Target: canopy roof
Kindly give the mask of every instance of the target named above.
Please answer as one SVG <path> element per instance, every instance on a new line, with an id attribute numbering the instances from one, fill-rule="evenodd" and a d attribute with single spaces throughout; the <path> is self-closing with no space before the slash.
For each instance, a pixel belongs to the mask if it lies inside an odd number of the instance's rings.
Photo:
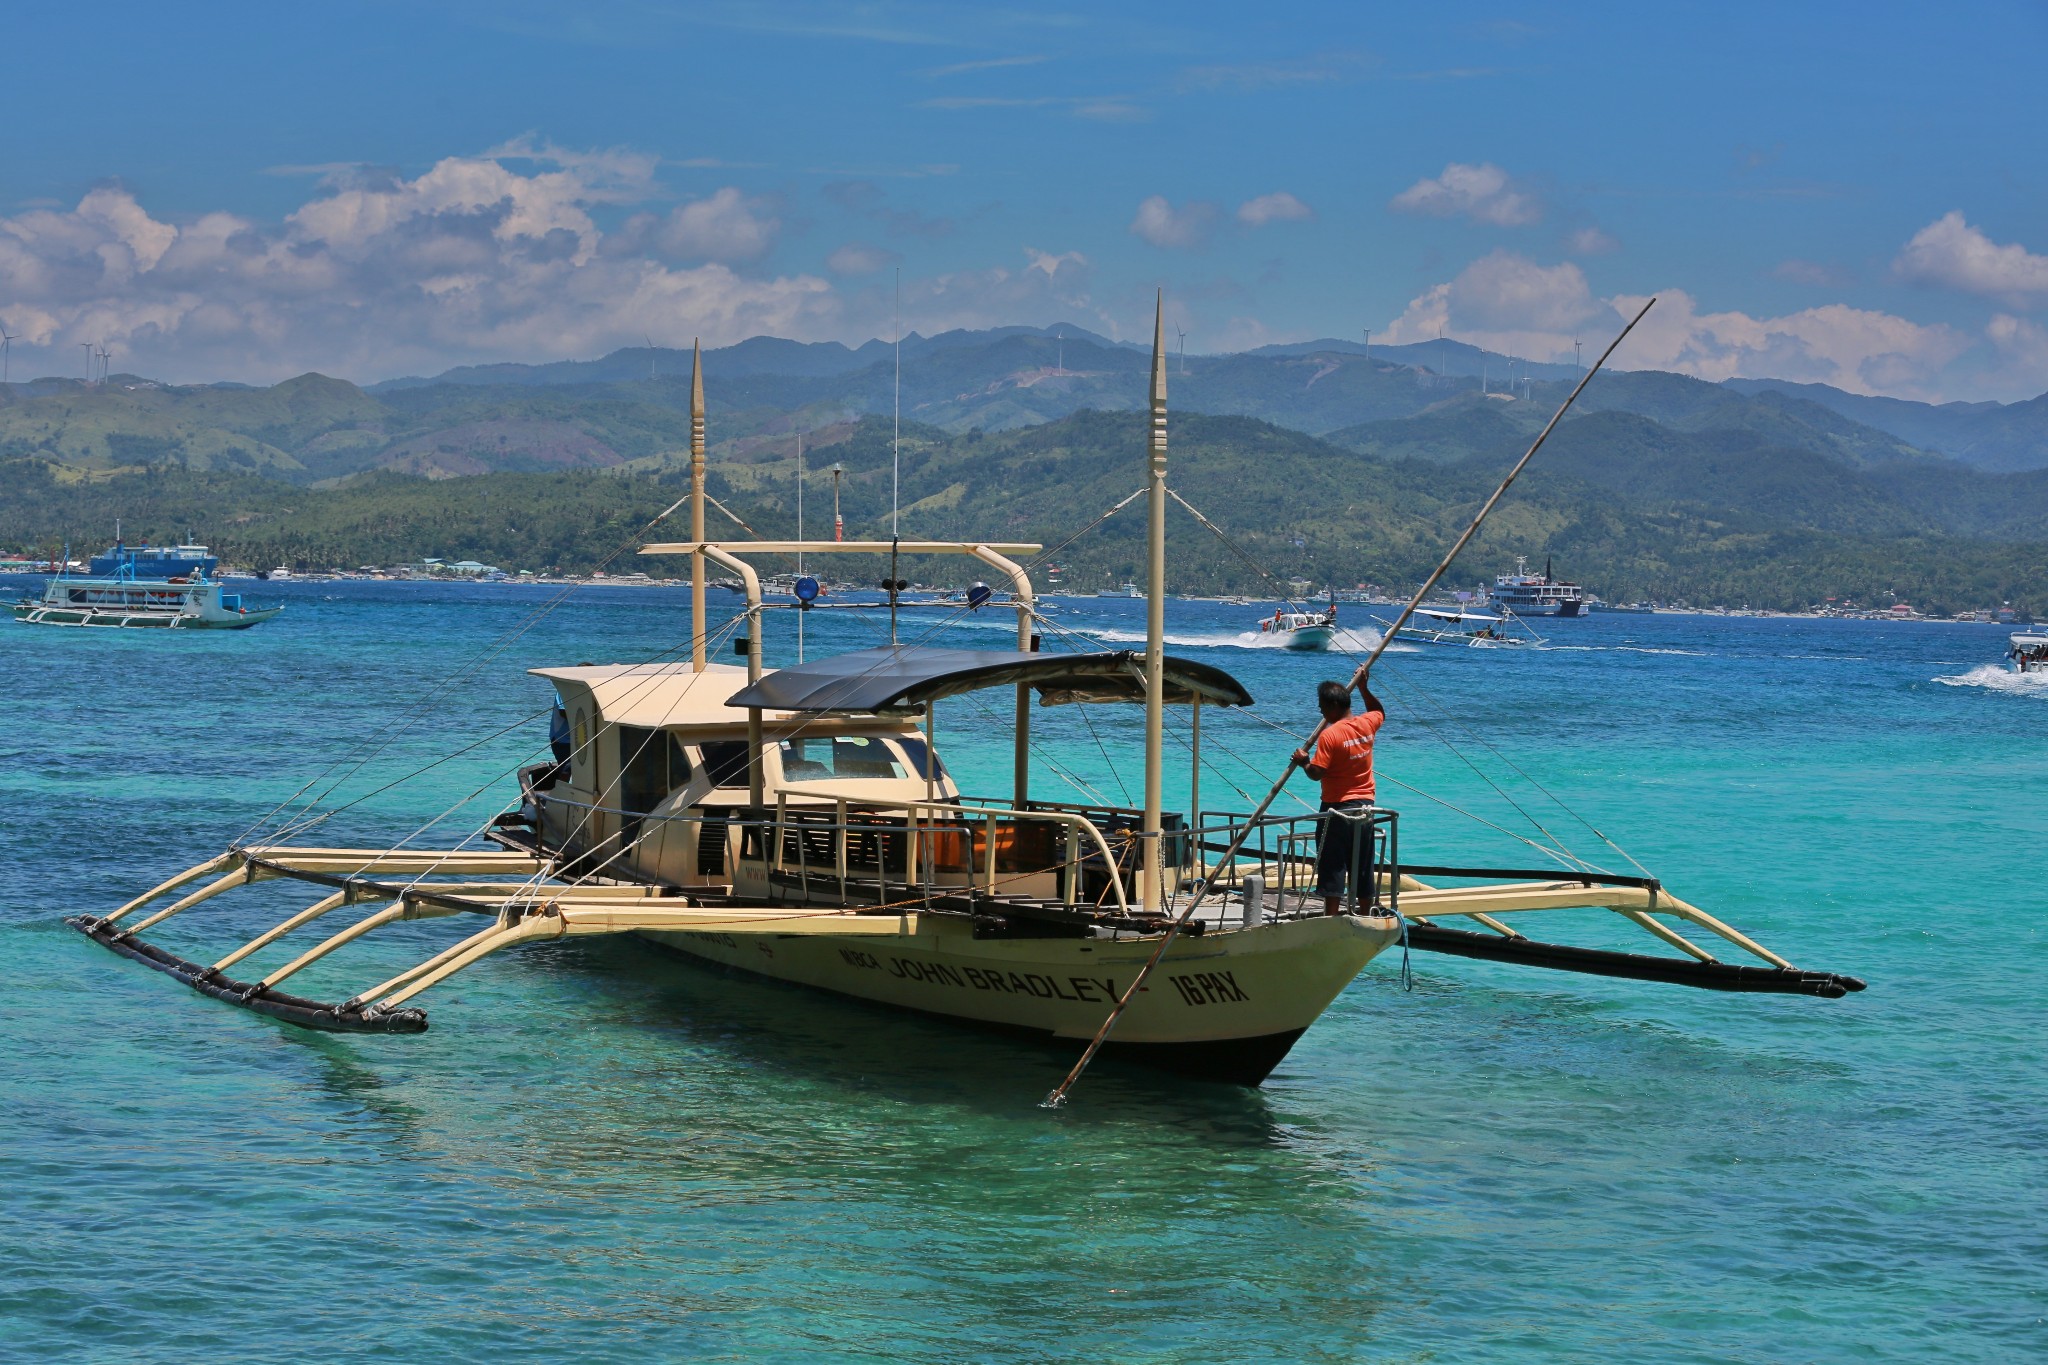
<path id="1" fill-rule="evenodd" d="M 707 724 L 745 724 L 746 711 L 733 709 L 725 700 L 727 687 L 745 680 L 745 668 L 712 662 L 699 674 L 686 659 L 680 662 L 592 665 L 530 669 L 529 673 L 551 680 L 573 708 L 582 690 L 603 721 L 651 728 Z"/>
<path id="2" fill-rule="evenodd" d="M 1036 689 L 1044 705 L 1088 701 L 1143 701 L 1142 656 L 1130 650 L 1072 655 L 896 646 L 868 649 L 777 670 L 728 698 L 727 705 L 807 712 L 900 710 L 985 688 L 1024 684 Z M 1186 704 L 1198 695 L 1208 703 L 1249 706 L 1253 699 L 1239 682 L 1218 668 L 1169 656 L 1164 664 L 1164 697 L 1169 704 Z"/>

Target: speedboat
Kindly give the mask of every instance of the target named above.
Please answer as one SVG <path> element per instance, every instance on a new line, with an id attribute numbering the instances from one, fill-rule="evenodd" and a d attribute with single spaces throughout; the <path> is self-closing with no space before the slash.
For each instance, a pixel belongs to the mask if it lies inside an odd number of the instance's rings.
<path id="1" fill-rule="evenodd" d="M 1301 651 L 1323 651 L 1330 647 L 1337 627 L 1335 607 L 1325 611 L 1291 610 L 1281 608 L 1259 622 L 1260 634 L 1278 637 L 1286 649 Z"/>
<path id="2" fill-rule="evenodd" d="M 2033 632 L 2021 632 L 2010 635 L 2007 656 L 2013 670 L 2018 673 L 2048 672 L 2048 634 Z"/>

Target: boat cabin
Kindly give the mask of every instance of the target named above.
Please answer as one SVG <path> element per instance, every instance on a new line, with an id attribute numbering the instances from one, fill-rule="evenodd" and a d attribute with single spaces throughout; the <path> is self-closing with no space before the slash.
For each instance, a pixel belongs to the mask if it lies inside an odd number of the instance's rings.
<path id="1" fill-rule="evenodd" d="M 577 874 L 766 898 L 782 904 L 844 903 L 871 897 L 889 886 L 966 889 L 1060 902 L 1128 903 L 1133 896 L 1141 810 L 1032 799 L 1026 775 L 1009 798 L 963 796 L 933 744 L 938 702 L 989 688 L 1028 693 L 1041 705 L 1142 700 L 1144 680 L 1131 651 L 1079 654 L 884 647 L 770 672 L 749 685 L 745 668 L 716 664 L 604 665 L 532 670 L 555 685 L 558 701 L 551 723 L 552 760 L 522 774 L 523 805 L 495 831 L 503 842 L 565 859 Z M 1167 659 L 1167 696 L 1179 704 L 1249 705 L 1251 697 L 1233 678 L 1211 666 Z M 1184 815 L 1162 816 L 1169 884 L 1176 882 L 1194 854 Z"/>

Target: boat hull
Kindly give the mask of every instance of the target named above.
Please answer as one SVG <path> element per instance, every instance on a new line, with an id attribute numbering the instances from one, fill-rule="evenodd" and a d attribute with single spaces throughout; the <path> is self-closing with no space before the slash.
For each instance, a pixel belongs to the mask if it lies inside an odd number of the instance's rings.
<path id="1" fill-rule="evenodd" d="M 1156 946 L 1156 938 L 1088 939 L 976 938 L 969 923 L 949 917 L 911 916 L 909 931 L 897 936 L 806 934 L 776 936 L 695 931 L 643 931 L 641 936 L 666 948 L 717 965 L 901 1009 L 1040 1039 L 1077 1052 L 1092 1037 Z M 1243 1085 L 1258 1085 L 1317 1017 L 1370 960 L 1399 937 L 1393 918 L 1336 916 L 1272 923 L 1178 938 L 1120 1020 L 1106 1051 L 1180 1074 Z"/>
<path id="2" fill-rule="evenodd" d="M 17 604 L 13 609 L 16 619 L 21 623 L 92 628 L 210 629 L 246 629 L 281 614 L 284 609 L 280 607 L 215 618 L 190 613 L 79 609 L 46 606 L 37 602 Z"/>
<path id="3" fill-rule="evenodd" d="M 1584 604 L 1580 601 L 1544 602 L 1522 603 L 1495 598 L 1490 600 L 1489 605 L 1496 610 L 1523 617 L 1579 617 Z"/>
<path id="4" fill-rule="evenodd" d="M 1329 650 L 1334 636 L 1334 626 L 1310 626 L 1285 632 L 1284 647 L 1290 650 L 1306 652 Z"/>

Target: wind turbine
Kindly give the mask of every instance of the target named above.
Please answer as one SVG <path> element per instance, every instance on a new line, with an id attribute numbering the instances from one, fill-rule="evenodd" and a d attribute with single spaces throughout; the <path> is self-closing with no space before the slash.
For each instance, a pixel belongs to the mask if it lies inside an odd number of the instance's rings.
<path id="1" fill-rule="evenodd" d="M 4 331 L 4 326 L 0 326 L 0 384 L 8 383 L 7 374 L 12 340 L 17 338 L 18 334 L 9 334 Z"/>
<path id="2" fill-rule="evenodd" d="M 106 383 L 110 377 L 110 369 L 111 351 L 101 342 L 99 352 L 101 364 L 101 382 Z"/>
<path id="3" fill-rule="evenodd" d="M 649 351 L 649 376 L 651 381 L 656 378 L 655 366 L 656 362 L 654 345 L 649 334 L 643 333 L 643 337 Z"/>
<path id="4" fill-rule="evenodd" d="M 1372 328 L 1363 328 L 1364 340 L 1364 352 L 1365 358 L 1369 368 L 1370 356 L 1370 337 L 1372 332 Z"/>
<path id="5" fill-rule="evenodd" d="M 93 343 L 88 341 L 79 343 L 87 352 L 88 369 L 87 374 L 87 382 L 89 387 L 93 382 L 92 360 L 93 352 Z"/>

